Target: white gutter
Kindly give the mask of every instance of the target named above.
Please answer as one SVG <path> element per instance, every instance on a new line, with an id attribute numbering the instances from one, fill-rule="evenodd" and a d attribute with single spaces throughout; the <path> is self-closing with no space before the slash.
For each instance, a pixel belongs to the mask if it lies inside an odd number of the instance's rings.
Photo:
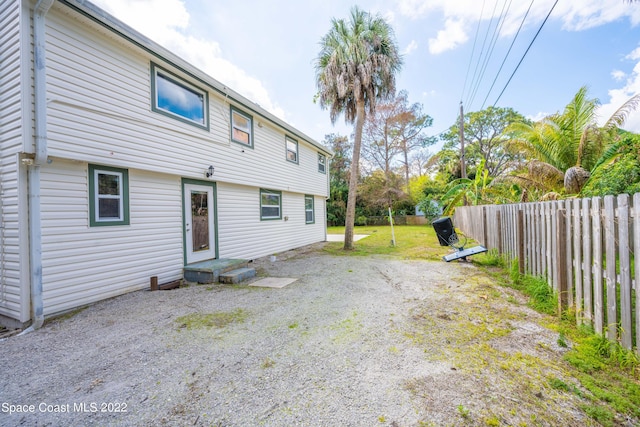
<path id="1" fill-rule="evenodd" d="M 40 197 L 40 167 L 47 163 L 47 135 L 46 120 L 47 116 L 46 95 L 46 75 L 45 16 L 55 0 L 39 0 L 34 8 L 33 21 L 34 55 L 34 106 L 35 138 L 35 157 L 33 162 L 26 162 L 28 166 L 28 193 L 29 215 L 29 250 L 32 322 L 31 326 L 21 333 L 26 333 L 40 328 L 44 321 L 43 311 L 42 254 L 42 241 Z"/>

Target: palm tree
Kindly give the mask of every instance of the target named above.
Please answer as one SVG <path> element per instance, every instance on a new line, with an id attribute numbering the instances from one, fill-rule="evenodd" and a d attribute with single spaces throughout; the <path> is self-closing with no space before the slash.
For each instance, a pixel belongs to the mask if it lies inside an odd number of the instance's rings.
<path id="1" fill-rule="evenodd" d="M 518 136 L 513 142 L 532 157 L 536 163 L 533 169 L 529 166 L 530 171 L 535 170 L 539 176 L 535 176 L 537 182 L 556 182 L 559 174 L 562 178 L 562 186 L 567 194 L 577 194 L 585 185 L 595 167 L 601 163 L 597 162 L 605 152 L 608 146 L 616 141 L 616 131 L 622 126 L 628 116 L 640 103 L 640 95 L 636 95 L 623 104 L 607 121 L 604 126 L 598 127 L 595 116 L 600 102 L 596 99 L 592 99 L 587 96 L 588 88 L 585 86 L 580 88 L 563 112 L 549 116 L 531 125 L 520 123 L 509 128 Z M 523 180 L 525 176 L 520 175 L 518 179 Z M 549 190 L 559 190 L 559 188 L 549 188 Z M 542 174 L 548 179 L 541 179 Z"/>
<path id="2" fill-rule="evenodd" d="M 348 250 L 353 249 L 353 230 L 355 219 L 355 208 L 363 125 L 367 112 L 373 114 L 378 100 L 386 99 L 395 93 L 395 76 L 401 67 L 402 62 L 392 28 L 384 19 L 372 16 L 355 6 L 351 10 L 349 21 L 332 19 L 330 31 L 320 40 L 321 48 L 315 63 L 316 77 L 320 106 L 324 109 L 329 107 L 331 120 L 333 124 L 342 113 L 347 124 L 355 124 L 354 140 L 345 225 L 345 238 L 344 249 Z"/>

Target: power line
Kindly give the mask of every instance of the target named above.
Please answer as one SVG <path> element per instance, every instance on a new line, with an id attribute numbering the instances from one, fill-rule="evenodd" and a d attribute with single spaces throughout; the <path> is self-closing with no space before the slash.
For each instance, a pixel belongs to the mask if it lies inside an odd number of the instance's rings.
<path id="1" fill-rule="evenodd" d="M 507 2 L 505 0 L 503 4 L 502 10 L 495 27 L 490 44 L 490 47 L 488 53 L 485 57 L 477 83 L 470 100 L 468 105 L 472 105 L 475 99 L 478 90 L 483 79 L 488 65 L 496 45 L 499 34 L 504 24 L 506 16 L 511 6 L 512 0 L 509 0 L 509 4 L 506 8 Z"/>
<path id="2" fill-rule="evenodd" d="M 491 15 L 483 41 L 479 56 L 478 55 L 478 60 L 475 67 L 471 85 L 470 87 L 475 86 L 473 85 L 478 83 L 476 83 L 476 78 L 478 70 L 478 65 L 480 64 L 489 32 L 493 19 L 497 5 L 497 0 L 491 14 Z M 464 103 L 469 104 L 469 100 L 474 91 L 475 90 L 471 90 L 471 93 Z M 481 17 L 480 19 L 479 23 L 481 21 Z"/>
<path id="3" fill-rule="evenodd" d="M 516 67 L 496 100 L 493 105 L 495 108 L 495 106 L 499 100 L 509 84 L 516 72 L 526 56 L 529 50 L 537 38 L 549 17 L 557 4 L 559 0 L 556 0 L 554 4 L 545 18 L 535 35 Z"/>
<path id="4" fill-rule="evenodd" d="M 526 12 L 524 16 L 508 50 L 503 60 L 487 94 L 482 103 L 481 110 L 482 110 L 496 82 L 498 77 L 501 72 L 504 65 L 508 57 L 519 34 L 530 11 L 533 4 L 535 0 L 532 0 L 529 7 Z"/>
<path id="5" fill-rule="evenodd" d="M 476 30 L 472 51 L 466 74 L 462 92 L 461 95 L 460 99 L 461 103 L 466 87 L 467 80 L 468 78 L 471 65 L 475 51 L 476 44 L 482 19 L 483 12 L 484 10 L 485 0 L 483 0 L 483 2 L 480 16 Z"/>

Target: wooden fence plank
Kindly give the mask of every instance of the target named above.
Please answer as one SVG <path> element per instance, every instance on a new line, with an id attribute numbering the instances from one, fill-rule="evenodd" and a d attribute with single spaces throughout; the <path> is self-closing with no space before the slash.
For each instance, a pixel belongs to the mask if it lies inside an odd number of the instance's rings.
<path id="1" fill-rule="evenodd" d="M 556 230 L 558 235 L 563 237 L 556 239 L 556 255 L 555 259 L 556 263 L 555 269 L 558 273 L 557 278 L 558 308 L 558 314 L 560 317 L 567 308 L 568 304 L 567 285 L 567 280 L 566 275 L 567 271 L 566 264 L 566 248 L 567 242 L 564 237 L 566 236 L 566 212 L 563 208 L 556 211 Z"/>
<path id="2" fill-rule="evenodd" d="M 584 228 L 583 239 L 583 300 L 584 304 L 583 311 L 586 322 L 590 324 L 592 323 L 593 304 L 592 299 L 592 278 L 591 273 L 592 269 L 591 248 L 591 223 L 590 200 L 586 198 L 582 200 L 582 212 Z"/>
<path id="3" fill-rule="evenodd" d="M 635 319 L 636 331 L 635 342 L 636 352 L 640 357 L 640 294 L 639 290 L 640 286 L 640 192 L 633 195 L 633 231 L 634 253 L 635 290 L 635 297 L 636 301 L 635 308 Z"/>
<path id="4" fill-rule="evenodd" d="M 620 282 L 620 321 L 621 330 L 620 332 L 621 344 L 625 349 L 632 350 L 632 345 L 631 285 L 630 264 L 629 225 L 629 194 L 620 194 L 617 198 L 618 225 Z"/>
<path id="5" fill-rule="evenodd" d="M 593 303 L 594 307 L 593 318 L 593 323 L 595 332 L 600 335 L 603 333 L 604 321 L 604 305 L 603 290 L 602 271 L 603 267 L 602 262 L 602 241 L 601 200 L 599 196 L 592 199 L 592 224 L 593 246 Z"/>
<path id="6" fill-rule="evenodd" d="M 574 304 L 574 291 L 573 268 L 572 230 L 573 222 L 573 211 L 571 201 L 567 200 L 564 205 L 566 213 L 565 219 L 566 221 L 566 233 L 565 237 L 566 241 L 566 253 L 567 259 L 566 263 L 567 271 L 567 287 L 568 305 L 573 308 Z"/>
<path id="7" fill-rule="evenodd" d="M 558 226 L 556 219 L 558 214 L 558 201 L 549 202 L 549 214 L 548 221 L 551 230 L 550 235 L 550 260 L 549 264 L 550 268 L 549 277 L 548 281 L 552 286 L 553 291 L 557 294 L 559 290 L 558 284 L 559 280 L 559 272 L 557 268 L 558 264 L 558 259 L 559 253 L 557 252 Z"/>
<path id="8" fill-rule="evenodd" d="M 606 319 L 607 329 L 607 338 L 612 342 L 617 342 L 617 311 L 616 280 L 615 219 L 614 197 L 609 195 L 604 197 L 604 206 L 605 210 L 604 214 L 605 246 L 605 259 L 606 265 L 605 274 L 607 309 L 607 315 Z"/>
<path id="9" fill-rule="evenodd" d="M 574 269 L 575 291 L 575 297 L 576 319 L 578 324 L 582 324 L 583 310 L 583 298 L 582 275 L 582 237 L 581 233 L 582 227 L 580 201 L 579 199 L 573 199 L 574 221 L 573 245 L 574 251 Z"/>
<path id="10" fill-rule="evenodd" d="M 518 271 L 520 275 L 524 275 L 526 266 L 525 258 L 525 250 L 526 244 L 525 239 L 526 233 L 524 225 L 524 221 L 525 213 L 520 207 L 517 211 L 517 247 L 518 267 Z"/>

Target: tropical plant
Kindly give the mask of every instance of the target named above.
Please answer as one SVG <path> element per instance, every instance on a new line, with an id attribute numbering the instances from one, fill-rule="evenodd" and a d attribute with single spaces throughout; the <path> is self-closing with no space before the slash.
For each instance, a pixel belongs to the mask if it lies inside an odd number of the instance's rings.
<path id="1" fill-rule="evenodd" d="M 610 195 L 615 195 L 623 193 L 634 194 L 640 191 L 640 135 L 624 132 L 620 139 L 615 143 L 610 146 L 600 159 L 593 172 L 589 180 L 582 189 L 581 196 L 586 197 Z"/>
<path id="2" fill-rule="evenodd" d="M 630 112 L 636 109 L 640 102 L 640 95 L 636 95 L 623 104 L 607 121 L 604 126 L 599 127 L 596 120 L 599 101 L 588 97 L 588 90 L 586 86 L 580 88 L 563 112 L 549 116 L 534 124 L 522 123 L 513 125 L 508 129 L 516 136 L 511 142 L 520 149 L 526 152 L 536 164 L 529 164 L 529 172 L 518 176 L 522 180 L 529 178 L 529 182 L 544 186 L 550 191 L 563 191 L 567 194 L 577 194 L 582 190 L 601 157 L 610 145 L 616 142 L 619 127 L 623 125 Z M 557 184 L 559 176 L 563 177 L 561 186 Z"/>
<path id="3" fill-rule="evenodd" d="M 446 193 L 442 196 L 442 200 L 445 206 L 444 215 L 451 215 L 456 206 L 466 203 L 473 205 L 483 204 L 488 202 L 489 185 L 491 182 L 488 171 L 485 167 L 485 163 L 483 159 L 478 166 L 474 179 L 466 178 L 460 178 L 450 182 L 447 188 Z"/>
<path id="4" fill-rule="evenodd" d="M 346 123 L 355 125 L 349 190 L 346 213 L 344 249 L 353 249 L 353 231 L 355 219 L 356 197 L 363 126 L 367 112 L 373 114 L 378 100 L 387 98 L 395 92 L 395 76 L 401 66 L 402 62 L 392 28 L 383 18 L 371 15 L 355 6 L 351 9 L 350 20 L 332 19 L 330 31 L 320 40 L 321 48 L 315 62 L 317 95 L 321 108 L 329 108 L 331 120 L 334 124 L 339 116 L 344 115 Z"/>

